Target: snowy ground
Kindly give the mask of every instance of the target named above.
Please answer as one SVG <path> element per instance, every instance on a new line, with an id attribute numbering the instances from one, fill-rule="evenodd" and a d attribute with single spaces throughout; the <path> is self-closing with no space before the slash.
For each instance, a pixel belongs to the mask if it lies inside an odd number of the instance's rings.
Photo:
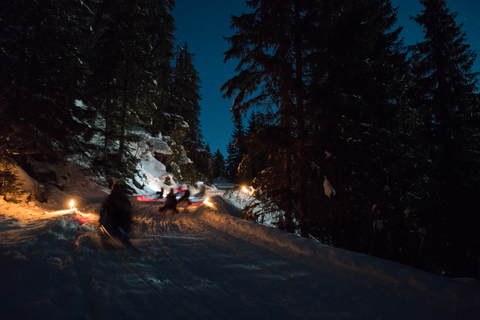
<path id="1" fill-rule="evenodd" d="M 0 201 L 0 319 L 366 319 L 480 319 L 480 281 L 468 279 L 447 279 L 391 262 L 336 249 L 237 218 L 239 211 L 218 192 L 203 205 L 184 209 L 177 215 L 157 215 L 158 202 L 139 202 L 131 197 L 135 219 L 132 242 L 138 250 L 118 249 L 103 241 L 97 230 L 96 214 L 107 191 L 79 185 L 76 190 L 60 194 L 55 202 L 46 207 L 35 204 L 16 206 Z M 53 210 L 65 210 L 72 193 L 77 196 L 77 208 L 85 215 L 67 214 L 51 214 Z"/>

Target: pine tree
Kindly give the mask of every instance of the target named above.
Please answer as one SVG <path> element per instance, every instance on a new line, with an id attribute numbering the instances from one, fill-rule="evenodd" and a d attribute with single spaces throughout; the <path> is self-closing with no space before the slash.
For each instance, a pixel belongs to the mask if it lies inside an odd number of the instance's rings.
<path id="1" fill-rule="evenodd" d="M 265 137 L 263 133 L 267 131 L 268 124 L 265 120 L 264 115 L 259 112 L 252 112 L 248 120 L 248 126 L 245 138 L 245 152 L 240 167 L 240 172 L 251 185 L 254 180 L 263 170 L 267 168 L 267 164 L 268 152 L 265 151 L 270 149 L 271 145 L 269 146 L 264 145 Z"/>
<path id="2" fill-rule="evenodd" d="M 231 138 L 228 143 L 227 146 L 227 150 L 226 169 L 226 176 L 229 180 L 233 180 L 234 176 L 235 178 L 236 171 L 234 168 L 233 155 L 235 151 L 234 150 L 234 142 Z"/>
<path id="3" fill-rule="evenodd" d="M 193 55 L 189 52 L 187 42 L 182 46 L 177 46 L 175 65 L 171 87 L 172 96 L 170 105 L 167 111 L 174 114 L 180 115 L 188 125 L 188 131 L 180 143 L 184 145 L 187 155 L 193 160 L 193 164 L 197 171 L 202 175 L 209 178 L 204 179 L 211 181 L 212 169 L 210 164 L 212 159 L 209 152 L 209 158 L 207 162 L 205 158 L 206 156 L 203 150 L 204 146 L 199 119 L 201 109 L 199 103 L 201 99 L 199 91 L 201 82 L 198 73 L 193 64 Z"/>
<path id="4" fill-rule="evenodd" d="M 282 186 L 281 201 L 278 206 L 284 210 L 287 229 L 293 231 L 291 213 L 295 213 L 296 220 L 300 225 L 302 236 L 308 236 L 313 222 L 318 222 L 318 215 L 311 215 L 309 208 L 318 206 L 323 189 L 323 175 L 342 172 L 337 181 L 345 185 L 354 185 L 355 178 L 348 176 L 361 165 L 363 173 L 371 173 L 357 154 L 363 154 L 369 158 L 376 159 L 377 151 L 371 152 L 371 142 L 379 152 L 392 137 L 382 137 L 382 131 L 394 130 L 397 108 L 393 102 L 399 100 L 402 84 L 401 72 L 406 71 L 405 55 L 400 53 L 401 45 L 397 40 L 400 30 L 390 31 L 397 19 L 389 1 L 373 0 L 324 2 L 326 1 L 246 1 L 254 12 L 233 18 L 233 26 L 240 30 L 229 39 L 232 46 L 226 54 L 226 59 L 239 58 L 238 75 L 222 86 L 228 98 L 237 92 L 232 109 L 237 117 L 252 107 L 269 107 L 276 115 L 274 125 L 280 129 L 276 136 L 284 141 L 277 145 L 280 149 L 270 151 L 270 158 L 283 154 L 282 174 L 275 170 L 266 170 L 277 183 L 267 183 L 266 174 L 262 177 L 263 185 Z M 325 150 L 339 149 L 344 162 L 334 171 L 335 166 L 323 157 Z M 373 132 L 375 137 L 364 143 L 344 143 L 361 134 L 371 138 Z M 355 197 L 360 204 L 369 197 L 358 188 Z M 384 176 L 382 167 L 372 180 L 378 185 Z M 363 231 L 371 222 L 370 215 L 362 216 Z M 365 133 L 365 128 L 370 126 L 375 129 Z M 274 189 L 270 189 L 266 192 L 272 196 Z M 277 130 L 271 127 L 265 132 Z M 331 207 L 326 201 L 324 206 Z M 257 146 L 261 143 L 257 137 Z"/>
<path id="5" fill-rule="evenodd" d="M 200 113 L 200 107 L 199 102 L 201 98 L 199 91 L 201 82 L 198 73 L 193 64 L 193 54 L 189 53 L 187 42 L 182 46 L 177 46 L 177 51 L 173 79 L 173 100 L 170 112 L 181 115 L 189 125 L 190 130 L 187 137 L 187 142 L 191 142 L 196 147 L 202 147 L 203 139 L 200 128 L 200 123 L 199 119 Z"/>
<path id="6" fill-rule="evenodd" d="M 67 153 L 78 152 L 85 148 L 83 134 L 86 130 L 89 117 L 85 110 L 75 104 L 75 99 L 81 96 L 84 79 L 82 51 L 88 30 L 83 22 L 91 13 L 79 2 L 72 3 L 49 1 L 17 1 L 3 1 L 0 5 L 0 26 L 2 30 L 2 36 L 0 40 L 0 67 L 2 71 L 0 78 L 0 89 L 2 104 L 5 108 L 5 114 L 10 124 L 23 127 L 24 131 L 35 137 L 42 153 L 46 153 L 54 147 L 60 147 Z"/>
<path id="7" fill-rule="evenodd" d="M 135 160 L 129 151 L 130 145 L 137 138 L 129 131 L 134 125 L 141 125 L 154 134 L 160 132 L 163 114 L 169 99 L 168 88 L 171 72 L 170 61 L 173 56 L 173 37 L 174 23 L 170 13 L 173 5 L 172 1 L 153 1 L 144 0 L 134 2 L 124 1 L 120 3 L 107 1 L 99 3 L 92 25 L 94 37 L 89 54 L 89 72 L 87 101 L 100 116 L 99 122 L 103 124 L 99 129 L 104 141 L 103 149 L 97 151 L 97 158 L 101 159 L 98 167 L 106 171 L 106 176 L 131 175 L 135 167 Z"/>
<path id="8" fill-rule="evenodd" d="M 401 205 L 393 201 L 393 194 L 401 194 L 402 190 L 397 189 L 403 181 L 402 171 L 408 162 L 402 154 L 407 148 L 402 144 L 402 133 L 400 115 L 404 107 L 402 95 L 408 69 L 401 43 L 398 38 L 401 29 L 392 29 L 396 22 L 396 10 L 392 8 L 390 1 L 363 0 L 357 1 L 312 2 L 307 18 L 318 23 L 308 39 L 312 53 L 307 58 L 310 75 L 306 110 L 311 160 L 309 171 L 311 194 L 311 205 L 319 209 L 311 218 L 315 236 L 325 241 L 357 251 L 368 252 L 372 239 L 371 226 L 377 215 L 388 215 L 394 207 L 397 215 L 404 211 Z M 338 194 L 333 200 L 324 195 L 324 175 L 334 186 Z M 378 211 L 371 212 L 374 204 Z M 341 190 L 336 186 L 344 186 Z"/>
<path id="9" fill-rule="evenodd" d="M 477 214 L 472 209 L 478 207 L 479 161 L 476 151 L 479 147 L 478 140 L 478 103 L 474 98 L 479 76 L 471 71 L 476 55 L 470 48 L 465 33 L 455 21 L 457 14 L 449 11 L 445 0 L 421 0 L 425 9 L 413 19 L 424 29 L 425 40 L 412 47 L 412 61 L 415 78 L 412 90 L 414 105 L 422 117 L 424 125 L 417 141 L 429 153 L 428 158 L 433 165 L 428 167 L 428 174 L 431 180 L 426 191 L 435 196 L 429 199 L 430 212 L 426 211 L 423 218 L 428 222 L 429 227 L 428 232 L 443 245 L 442 252 L 449 253 L 447 257 L 432 257 L 437 265 L 444 268 L 451 275 L 465 274 L 468 257 L 471 252 L 480 248 L 475 240 L 480 224 Z M 475 243 L 476 249 L 470 247 Z"/>
<path id="10" fill-rule="evenodd" d="M 289 1 L 258 0 L 245 2 L 254 12 L 236 17 L 232 17 L 232 27 L 237 28 L 237 33 L 228 39 L 232 47 L 226 52 L 226 60 L 237 58 L 241 61 L 238 66 L 237 70 L 239 74 L 227 82 L 222 88 L 227 98 L 236 94 L 232 108 L 237 121 L 249 108 L 263 106 L 274 107 L 280 119 L 278 125 L 285 131 L 282 135 L 285 139 L 282 149 L 273 156 L 281 154 L 283 159 L 283 174 L 275 176 L 282 179 L 275 184 L 281 186 L 283 196 L 278 198 L 281 202 L 279 206 L 285 213 L 285 219 L 288 231 L 293 232 L 293 208 L 292 159 L 295 156 L 299 164 L 296 173 L 298 185 L 296 186 L 297 210 L 297 217 L 302 223 L 302 236 L 306 236 L 307 219 L 306 194 L 305 150 L 304 85 L 304 56 L 307 50 L 304 46 L 302 27 L 306 11 L 305 1 L 295 0 Z"/>
<path id="11" fill-rule="evenodd" d="M 222 154 L 219 149 L 217 149 L 213 156 L 213 174 L 214 178 L 225 177 L 225 160 Z"/>
<path id="12" fill-rule="evenodd" d="M 242 161 L 245 152 L 245 148 L 244 141 L 245 135 L 242 121 L 241 120 L 234 123 L 234 129 L 232 134 L 232 138 L 227 146 L 227 152 L 228 154 L 226 166 L 226 173 L 228 178 L 232 181 L 239 183 L 244 182 L 242 176 L 239 171 L 239 166 Z"/>

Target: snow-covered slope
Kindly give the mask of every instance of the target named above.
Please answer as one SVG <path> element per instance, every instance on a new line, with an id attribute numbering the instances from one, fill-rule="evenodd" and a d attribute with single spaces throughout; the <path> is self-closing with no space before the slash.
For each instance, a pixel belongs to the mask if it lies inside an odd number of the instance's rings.
<path id="1" fill-rule="evenodd" d="M 103 240 L 97 229 L 97 211 L 102 199 L 99 193 L 92 196 L 92 187 L 83 187 L 80 179 L 75 188 L 71 187 L 61 194 L 65 199 L 74 198 L 82 199 L 82 215 L 51 212 L 68 208 L 62 201 L 43 207 L 39 204 L 18 206 L 0 201 L 0 315 L 5 319 L 309 319 L 477 319 L 480 311 L 480 282 L 472 279 L 447 279 L 391 262 L 325 246 L 287 233 L 238 218 L 239 210 L 220 195 L 211 197 L 202 206 L 183 209 L 179 215 L 157 215 L 158 203 L 132 200 L 135 222 L 131 240 L 138 250 L 115 249 Z"/>
<path id="2" fill-rule="evenodd" d="M 229 192 L 228 201 L 221 191 L 211 188 L 207 200 L 200 206 L 182 209 L 179 215 L 157 215 L 159 202 L 144 202 L 131 198 L 135 222 L 131 238 L 136 250 L 119 249 L 117 245 L 105 241 L 98 231 L 98 214 L 101 203 L 108 193 L 107 189 L 98 186 L 73 163 L 64 163 L 54 168 L 61 179 L 61 189 L 55 189 L 49 203 L 27 202 L 27 194 L 19 205 L 0 200 L 0 318 L 6 319 L 305 319 L 477 319 L 480 312 L 480 282 L 472 279 L 450 279 L 430 274 L 393 262 L 330 247 L 240 218 L 240 209 L 248 199 L 248 192 Z M 26 186 L 34 187 L 36 182 L 20 169 L 19 175 Z M 157 165 L 148 162 L 145 156 L 144 167 L 146 172 Z M 69 210 L 70 199 L 76 200 L 76 209 Z"/>

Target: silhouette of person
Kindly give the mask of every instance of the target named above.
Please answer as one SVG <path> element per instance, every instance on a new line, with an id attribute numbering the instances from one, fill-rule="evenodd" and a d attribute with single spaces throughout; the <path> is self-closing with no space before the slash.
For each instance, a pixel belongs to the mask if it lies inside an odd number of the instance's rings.
<path id="1" fill-rule="evenodd" d="M 166 195 L 165 204 L 161 207 L 159 209 L 159 213 L 164 213 L 169 210 L 173 210 L 176 213 L 178 213 L 178 209 L 176 208 L 177 204 L 176 196 L 174 192 L 173 188 L 172 188 L 167 196 Z"/>
<path id="2" fill-rule="evenodd" d="M 110 232 L 117 236 L 121 236 L 122 234 L 126 237 L 131 230 L 132 218 L 130 202 L 126 194 L 126 189 L 124 185 L 118 182 L 113 182 L 111 194 L 104 200 L 100 213 L 100 223 Z"/>
<path id="3" fill-rule="evenodd" d="M 190 192 L 188 189 L 186 189 L 184 195 L 178 200 L 177 204 L 180 206 L 185 207 L 191 205 L 191 201 L 189 200 Z"/>

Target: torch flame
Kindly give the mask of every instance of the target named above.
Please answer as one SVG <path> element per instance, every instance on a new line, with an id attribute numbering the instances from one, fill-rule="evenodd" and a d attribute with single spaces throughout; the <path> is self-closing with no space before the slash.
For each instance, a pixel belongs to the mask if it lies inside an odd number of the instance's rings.
<path id="1" fill-rule="evenodd" d="M 74 200 L 72 199 L 70 202 L 70 209 L 74 209 L 73 208 L 75 204 Z"/>
<path id="2" fill-rule="evenodd" d="M 253 196 L 254 192 L 252 187 L 248 186 L 249 187 L 245 186 L 242 186 L 242 191 L 247 194 L 251 196 Z"/>
<path id="3" fill-rule="evenodd" d="M 211 198 L 207 198 L 203 203 L 210 207 L 213 207 L 213 203 L 208 200 Z"/>

